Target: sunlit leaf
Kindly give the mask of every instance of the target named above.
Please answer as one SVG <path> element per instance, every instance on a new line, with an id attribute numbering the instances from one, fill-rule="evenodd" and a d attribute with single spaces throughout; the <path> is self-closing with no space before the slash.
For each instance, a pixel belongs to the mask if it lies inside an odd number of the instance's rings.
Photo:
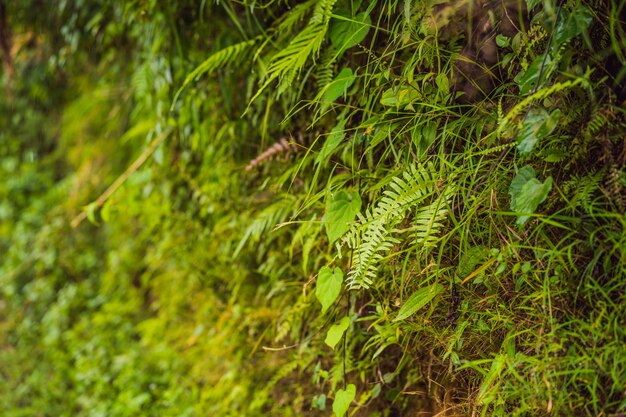
<path id="1" fill-rule="evenodd" d="M 529 215 L 535 212 L 537 208 L 546 198 L 552 187 L 552 177 L 548 177 L 544 183 L 541 183 L 536 177 L 534 169 L 529 164 L 518 171 L 509 188 L 509 193 L 511 197 L 511 209 L 518 214 L 517 225 L 523 225 L 529 219 Z"/>
<path id="2" fill-rule="evenodd" d="M 361 207 L 362 202 L 358 193 L 354 192 L 349 194 L 343 191 L 341 191 L 332 195 L 328 200 L 326 206 L 325 224 L 326 230 L 330 243 L 332 243 L 345 234 L 349 229 Z"/>
<path id="3" fill-rule="evenodd" d="M 350 323 L 350 318 L 346 316 L 341 319 L 338 323 L 331 326 L 327 333 L 325 341 L 326 344 L 333 349 L 334 349 L 337 344 L 341 339 L 348 328 Z"/>
<path id="4" fill-rule="evenodd" d="M 336 391 L 335 396 L 332 407 L 334 413 L 336 417 L 342 417 L 345 415 L 349 408 L 356 395 L 356 386 L 353 384 L 348 384 L 345 390 L 340 389 Z"/>
<path id="5" fill-rule="evenodd" d="M 555 109 L 550 115 L 545 109 L 533 109 L 528 114 L 524 121 L 521 129 L 517 137 L 518 146 L 517 146 L 518 150 L 522 156 L 526 156 L 530 154 L 538 141 L 550 135 L 558 123 L 561 115 L 560 109 Z"/>
<path id="6" fill-rule="evenodd" d="M 322 267 L 318 275 L 316 286 L 316 297 L 322 305 L 322 313 L 325 313 L 329 307 L 333 305 L 339 295 L 340 294 L 343 280 L 343 274 L 340 268 L 336 268 L 333 270 L 326 266 Z"/>

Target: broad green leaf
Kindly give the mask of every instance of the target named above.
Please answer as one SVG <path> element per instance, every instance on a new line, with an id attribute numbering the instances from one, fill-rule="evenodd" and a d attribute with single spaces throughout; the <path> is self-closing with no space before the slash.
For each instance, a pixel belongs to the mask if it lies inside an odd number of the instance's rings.
<path id="1" fill-rule="evenodd" d="M 317 156 L 315 162 L 318 163 L 325 162 L 329 158 L 332 153 L 339 145 L 343 140 L 345 136 L 344 128 L 346 121 L 345 119 L 339 122 L 331 131 L 326 139 L 322 148 L 320 152 Z"/>
<path id="2" fill-rule="evenodd" d="M 541 55 L 535 58 L 526 71 L 519 73 L 514 80 L 518 85 L 520 89 L 520 94 L 523 95 L 530 93 L 536 86 L 538 78 L 541 72 L 542 82 L 548 79 L 553 68 L 552 65 L 552 60 L 549 55 L 546 57 L 544 66 L 544 55 Z"/>
<path id="3" fill-rule="evenodd" d="M 517 146 L 520 155 L 525 156 L 529 155 L 538 141 L 550 135 L 558 123 L 561 115 L 559 108 L 550 113 L 543 109 L 533 109 L 528 114 L 523 123 L 517 138 L 518 145 Z"/>
<path id="4" fill-rule="evenodd" d="M 449 81 L 445 73 L 441 72 L 442 73 L 438 74 L 435 80 L 440 94 L 443 96 L 448 95 L 450 90 L 449 87 Z"/>
<path id="5" fill-rule="evenodd" d="M 312 407 L 316 408 L 322 411 L 326 410 L 326 397 L 323 393 L 318 396 L 314 396 L 312 400 Z"/>
<path id="6" fill-rule="evenodd" d="M 400 321 L 409 317 L 427 304 L 434 298 L 442 292 L 444 288 L 441 284 L 436 283 L 429 286 L 417 290 L 405 303 L 401 308 L 397 316 L 394 321 Z"/>
<path id="7" fill-rule="evenodd" d="M 343 335 L 349 326 L 350 322 L 350 318 L 346 316 L 341 319 L 338 324 L 332 325 L 328 331 L 325 341 L 326 344 L 333 349 L 334 349 L 337 344 L 341 339 Z"/>
<path id="8" fill-rule="evenodd" d="M 536 177 L 534 169 L 530 165 L 526 165 L 518 171 L 509 188 L 509 193 L 511 197 L 511 209 L 518 214 L 517 225 L 523 225 L 529 219 L 529 215 L 535 212 L 537 208 L 546 198 L 552 187 L 552 177 L 548 177 L 544 183 L 541 183 Z"/>
<path id="9" fill-rule="evenodd" d="M 322 103 L 325 107 L 329 105 L 334 101 L 345 94 L 348 89 L 353 83 L 355 79 L 355 75 L 350 68 L 344 68 L 335 78 L 325 89 L 322 99 Z"/>
<path id="10" fill-rule="evenodd" d="M 336 417 L 342 417 L 345 415 L 349 408 L 356 395 L 356 386 L 353 384 L 348 384 L 345 390 L 340 389 L 335 393 L 335 397 L 333 403 L 332 409 Z"/>
<path id="11" fill-rule="evenodd" d="M 340 53 L 356 45 L 364 40 L 368 32 L 371 25 L 371 20 L 368 14 L 364 13 L 358 13 L 355 17 L 343 16 L 339 15 L 331 20 L 330 33 L 330 39 L 332 44 Z"/>
<path id="12" fill-rule="evenodd" d="M 502 48 L 508 47 L 510 44 L 510 38 L 504 35 L 500 34 L 496 36 L 496 45 Z"/>
<path id="13" fill-rule="evenodd" d="M 316 285 L 316 297 L 322 305 L 322 313 L 325 313 L 331 305 L 333 305 L 340 293 L 343 280 L 343 274 L 340 268 L 336 268 L 333 270 L 326 266 L 321 268 L 318 277 Z"/>
<path id="14" fill-rule="evenodd" d="M 332 243 L 345 234 L 349 229 L 361 207 L 362 202 L 358 193 L 354 192 L 349 194 L 343 191 L 341 191 L 332 195 L 328 200 L 326 206 L 325 224 L 326 230 L 330 243 Z"/>

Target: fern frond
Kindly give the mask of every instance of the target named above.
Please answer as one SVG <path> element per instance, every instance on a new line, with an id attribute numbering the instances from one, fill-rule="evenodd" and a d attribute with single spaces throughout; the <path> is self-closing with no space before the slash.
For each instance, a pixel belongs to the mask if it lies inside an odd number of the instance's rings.
<path id="1" fill-rule="evenodd" d="M 176 93 L 172 106 L 175 104 L 179 96 L 189 84 L 196 81 L 201 77 L 206 74 L 236 63 L 240 63 L 245 56 L 252 51 L 252 48 L 262 37 L 257 37 L 250 40 L 245 41 L 229 46 L 218 51 L 210 56 L 187 75 L 182 85 Z"/>
<path id="2" fill-rule="evenodd" d="M 294 7 L 288 12 L 283 15 L 276 23 L 275 29 L 279 36 L 283 34 L 288 34 L 293 33 L 293 29 L 299 22 L 303 20 L 306 15 L 317 2 L 317 0 L 309 0 L 305 2 L 300 4 L 299 4 Z"/>
<path id="3" fill-rule="evenodd" d="M 329 48 L 324 51 L 322 56 L 320 65 L 319 65 L 315 74 L 316 82 L 318 90 L 321 91 L 332 82 L 334 75 L 333 64 L 335 60 L 336 52 L 333 48 Z"/>
<path id="4" fill-rule="evenodd" d="M 412 166 L 400 176 L 394 177 L 384 192 L 382 197 L 375 208 L 367 210 L 364 216 L 359 215 L 360 223 L 355 225 L 344 238 L 343 242 L 353 249 L 352 267 L 347 278 L 347 284 L 350 289 L 369 288 L 376 276 L 378 266 L 383 258 L 384 253 L 388 252 L 399 241 L 393 237 L 396 227 L 404 218 L 407 212 L 426 199 L 436 193 L 439 176 L 432 163 L 418 167 Z M 418 243 L 426 245 L 433 243 L 434 237 L 442 226 L 442 221 L 447 212 L 445 207 L 450 195 L 449 192 L 442 192 L 433 202 L 419 210 L 414 220 L 415 224 L 413 228 Z"/>
<path id="5" fill-rule="evenodd" d="M 414 235 L 416 240 L 416 244 L 420 245 L 424 248 L 432 247 L 436 241 L 440 231 L 443 226 L 443 222 L 447 216 L 448 212 L 448 208 L 451 196 L 449 192 L 442 194 L 432 203 L 418 210 L 413 221 L 415 230 Z"/>
<path id="6" fill-rule="evenodd" d="M 272 58 L 267 73 L 267 77 L 265 81 L 254 96 L 251 101 L 254 101 L 275 79 L 280 79 L 278 91 L 279 95 L 287 89 L 304 66 L 311 57 L 315 58 L 319 51 L 323 42 L 328 28 L 333 6 L 336 0 L 321 0 L 316 3 L 314 12 L 308 24 L 289 44 L 286 48 L 279 50 Z"/>

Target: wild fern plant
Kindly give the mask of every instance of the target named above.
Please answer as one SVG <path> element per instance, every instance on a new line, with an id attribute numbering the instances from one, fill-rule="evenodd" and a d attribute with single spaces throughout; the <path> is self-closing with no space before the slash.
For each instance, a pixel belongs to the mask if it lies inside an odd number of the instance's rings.
<path id="1" fill-rule="evenodd" d="M 415 243 L 427 246 L 436 239 L 448 210 L 447 204 L 452 193 L 452 188 L 439 185 L 444 183 L 442 173 L 436 169 L 433 163 L 418 165 L 411 165 L 400 175 L 393 178 L 376 206 L 367 210 L 364 215 L 358 215 L 359 220 L 342 240 L 353 251 L 352 266 L 347 277 L 347 286 L 351 289 L 369 288 L 376 278 L 378 268 L 385 254 L 390 251 L 394 244 L 401 242 L 393 236 L 400 232 L 397 228 L 410 211 L 417 209 L 410 229 L 414 234 Z"/>

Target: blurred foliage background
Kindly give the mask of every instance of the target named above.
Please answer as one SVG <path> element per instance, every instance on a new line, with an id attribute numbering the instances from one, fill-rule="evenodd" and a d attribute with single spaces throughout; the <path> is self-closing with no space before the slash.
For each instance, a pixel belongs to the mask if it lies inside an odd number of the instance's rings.
<path id="1" fill-rule="evenodd" d="M 0 122 L 0 405 L 6 416 L 258 416 L 561 415 L 618 416 L 626 412 L 626 168 L 625 90 L 626 8 L 619 0 L 507 3 L 508 10 L 530 10 L 524 31 L 498 33 L 499 5 L 476 1 L 490 39 L 477 44 L 465 2 L 322 0 L 293 1 L 89 0 L 0 0 L 1 75 Z M 497 41 L 498 63 L 485 71 L 499 80 L 483 100 L 468 103 L 456 98 L 455 61 L 476 49 L 475 60 Z"/>

